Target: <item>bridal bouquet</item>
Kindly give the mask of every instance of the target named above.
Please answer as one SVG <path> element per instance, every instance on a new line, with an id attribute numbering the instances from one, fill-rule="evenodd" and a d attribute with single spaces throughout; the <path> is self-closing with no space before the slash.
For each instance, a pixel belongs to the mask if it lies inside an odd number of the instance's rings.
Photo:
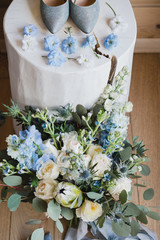
<path id="1" fill-rule="evenodd" d="M 34 240 L 44 240 L 44 224 L 50 217 L 55 223 L 60 232 L 63 232 L 63 227 L 61 219 L 64 218 L 70 221 L 70 226 L 78 220 L 87 223 L 92 231 L 92 233 L 101 232 L 106 221 L 110 221 L 112 225 L 112 232 L 121 237 L 136 236 L 140 230 L 140 223 L 147 224 L 147 216 L 160 221 L 160 216 L 155 212 L 143 206 L 137 205 L 131 202 L 132 186 L 146 187 L 146 183 L 143 180 L 141 184 L 136 183 L 136 179 L 140 179 L 142 175 L 146 176 L 150 173 L 150 169 L 145 163 L 150 160 L 145 155 L 146 150 L 142 141 L 137 141 L 138 137 L 134 137 L 132 144 L 127 139 L 127 130 L 129 122 L 129 118 L 126 113 L 131 112 L 133 107 L 131 102 L 124 102 L 125 87 L 128 70 L 125 66 L 121 72 L 117 75 L 113 84 L 109 83 L 96 103 L 90 110 L 81 105 L 77 105 L 75 112 L 70 104 L 63 107 L 58 107 L 49 111 L 48 109 L 42 110 L 27 106 L 23 112 L 12 100 L 12 107 L 7 107 L 8 115 L 17 120 L 18 124 L 23 126 L 18 135 L 9 135 L 6 140 L 8 148 L 0 153 L 0 164 L 1 178 L 3 182 L 1 193 L 1 202 L 7 198 L 9 210 L 13 212 L 17 210 L 21 202 L 28 202 L 32 203 L 34 210 L 41 213 L 45 213 L 46 219 L 40 220 L 31 219 L 27 224 L 39 224 L 40 226 L 32 235 L 29 239 Z M 144 191 L 144 199 L 149 200 L 154 196 L 154 189 L 150 188 Z M 108 239 L 104 235 L 104 239 Z"/>

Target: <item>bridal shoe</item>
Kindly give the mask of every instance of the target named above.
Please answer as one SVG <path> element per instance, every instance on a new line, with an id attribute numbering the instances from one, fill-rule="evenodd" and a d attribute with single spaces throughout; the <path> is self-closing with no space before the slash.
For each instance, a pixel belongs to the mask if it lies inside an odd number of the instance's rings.
<path id="1" fill-rule="evenodd" d="M 70 0 L 70 15 L 73 21 L 77 26 L 80 30 L 87 34 L 91 32 L 95 26 L 98 20 L 100 10 L 99 1 L 100 0 Z"/>
<path id="2" fill-rule="evenodd" d="M 60 30 L 67 20 L 69 16 L 69 0 L 41 0 L 40 7 L 40 8 L 42 19 L 44 23 L 50 32 L 54 34 Z"/>

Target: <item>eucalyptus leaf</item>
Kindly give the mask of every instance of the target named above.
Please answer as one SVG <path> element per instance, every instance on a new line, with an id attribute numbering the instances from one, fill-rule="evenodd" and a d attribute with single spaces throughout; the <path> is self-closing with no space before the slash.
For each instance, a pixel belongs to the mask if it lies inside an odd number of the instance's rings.
<path id="1" fill-rule="evenodd" d="M 146 165 L 142 164 L 141 167 L 142 167 L 142 171 L 140 173 L 145 176 L 148 176 L 150 173 L 150 168 Z"/>
<path id="2" fill-rule="evenodd" d="M 93 115 L 96 117 L 98 115 L 99 111 L 104 109 L 102 105 L 98 104 L 96 104 L 93 109 Z"/>
<path id="3" fill-rule="evenodd" d="M 144 207 L 146 206 L 141 205 L 137 205 L 138 207 L 145 215 L 149 212 L 148 208 Z"/>
<path id="4" fill-rule="evenodd" d="M 102 228 L 105 221 L 105 215 L 103 214 L 102 216 L 98 218 L 97 225 L 99 225 L 100 228 Z"/>
<path id="5" fill-rule="evenodd" d="M 93 192 L 88 192 L 87 195 L 90 199 L 93 199 L 98 200 L 103 197 L 104 193 L 102 192 L 101 194 Z"/>
<path id="6" fill-rule="evenodd" d="M 154 196 L 154 191 L 151 187 L 150 189 L 148 189 L 144 192 L 143 197 L 145 200 L 151 200 Z"/>
<path id="7" fill-rule="evenodd" d="M 76 106 L 76 111 L 79 116 L 83 116 L 87 114 L 87 110 L 86 109 L 83 105 L 79 104 Z"/>
<path id="8" fill-rule="evenodd" d="M 64 229 L 62 224 L 60 220 L 57 220 L 56 223 L 56 225 L 59 231 L 62 233 Z"/>
<path id="9" fill-rule="evenodd" d="M 47 203 L 43 200 L 38 198 L 34 198 L 32 202 L 32 205 L 35 211 L 42 213 L 43 212 L 47 212 Z"/>
<path id="10" fill-rule="evenodd" d="M 44 232 L 43 228 L 38 228 L 40 229 L 37 229 L 32 233 L 31 240 L 44 240 Z"/>
<path id="11" fill-rule="evenodd" d="M 130 216 L 135 216 L 135 217 L 139 215 L 140 214 L 140 210 L 139 209 L 134 203 L 130 202 L 125 205 L 124 215 L 129 217 Z"/>
<path id="12" fill-rule="evenodd" d="M 139 216 L 136 217 L 138 221 L 139 220 L 141 223 L 145 224 L 149 223 L 148 222 L 146 215 L 141 211 L 139 215 Z"/>
<path id="13" fill-rule="evenodd" d="M 42 221 L 41 220 L 31 219 L 27 222 L 26 221 L 26 225 L 38 225 L 42 223 Z"/>
<path id="14" fill-rule="evenodd" d="M 83 198 L 82 200 L 82 194 L 80 194 L 78 198 L 78 207 L 80 207 L 82 203 Z"/>
<path id="15" fill-rule="evenodd" d="M 132 148 L 130 147 L 125 148 L 123 151 L 120 152 L 120 156 L 122 160 L 122 161 L 126 161 L 127 160 L 131 157 L 132 153 Z"/>
<path id="16" fill-rule="evenodd" d="M 21 200 L 21 196 L 19 194 L 15 193 L 16 194 L 11 195 L 8 200 L 8 207 L 11 212 L 12 210 L 12 212 L 17 210 L 20 204 Z"/>
<path id="17" fill-rule="evenodd" d="M 64 218 L 68 220 L 72 220 L 74 216 L 73 212 L 74 211 L 68 208 L 62 207 L 62 209 L 61 213 Z"/>
<path id="18" fill-rule="evenodd" d="M 151 211 L 150 210 L 147 214 L 147 216 L 155 220 L 159 221 L 160 220 L 160 216 L 157 212 Z"/>
<path id="19" fill-rule="evenodd" d="M 73 112 L 72 111 L 72 116 L 76 123 L 77 122 L 80 126 L 82 122 L 81 119 L 77 113 Z"/>
<path id="20" fill-rule="evenodd" d="M 49 216 L 52 220 L 57 221 L 59 219 L 61 212 L 61 208 L 59 204 L 53 200 L 49 202 L 47 211 Z"/>
<path id="21" fill-rule="evenodd" d="M 126 203 L 127 199 L 127 194 L 126 190 L 122 190 L 122 191 L 119 196 L 119 199 L 121 203 L 122 204 Z"/>
<path id="22" fill-rule="evenodd" d="M 19 176 L 7 176 L 9 177 L 4 177 L 3 180 L 4 183 L 9 186 L 18 186 L 22 184 L 22 178 Z"/>
<path id="23" fill-rule="evenodd" d="M 140 226 L 138 222 L 136 222 L 138 221 L 134 219 L 132 220 L 130 226 L 131 224 L 131 235 L 134 237 L 138 235 L 136 234 L 138 234 L 140 230 Z"/>
<path id="24" fill-rule="evenodd" d="M 112 224 L 112 229 L 114 233 L 121 237 L 128 237 L 130 235 L 131 231 L 131 227 L 127 224 L 123 223 L 125 222 L 119 223 L 113 221 Z"/>

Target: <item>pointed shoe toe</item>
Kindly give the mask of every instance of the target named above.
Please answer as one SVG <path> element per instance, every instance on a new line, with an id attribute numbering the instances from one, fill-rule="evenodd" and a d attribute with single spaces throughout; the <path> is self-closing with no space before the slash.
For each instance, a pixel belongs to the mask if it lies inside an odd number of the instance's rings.
<path id="1" fill-rule="evenodd" d="M 79 0 L 73 1 L 75 0 L 70 0 L 70 15 L 73 21 L 77 26 L 80 30 L 87 34 L 91 32 L 94 28 L 98 20 L 100 10 L 99 1 L 100 0 Z"/>
<path id="2" fill-rule="evenodd" d="M 69 16 L 69 0 L 59 0 L 59 1 L 59 5 L 54 3 L 58 1 L 52 0 L 41 0 L 40 7 L 40 8 L 42 19 L 44 23 L 50 32 L 54 34 L 60 30 L 66 22 Z"/>

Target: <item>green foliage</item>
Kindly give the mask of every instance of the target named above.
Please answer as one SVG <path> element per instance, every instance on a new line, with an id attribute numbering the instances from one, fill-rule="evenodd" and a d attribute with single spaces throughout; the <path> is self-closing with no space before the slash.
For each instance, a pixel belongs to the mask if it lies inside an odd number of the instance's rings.
<path id="1" fill-rule="evenodd" d="M 112 221 L 112 229 L 114 233 L 121 237 L 128 237 L 130 235 L 131 231 L 131 227 L 127 224 L 123 222 L 123 221 L 119 223 L 120 222 L 116 222 Z"/>
<path id="2" fill-rule="evenodd" d="M 22 178 L 19 176 L 7 176 L 9 177 L 4 177 L 3 180 L 4 183 L 9 186 L 18 186 L 22 184 Z"/>
<path id="3" fill-rule="evenodd" d="M 134 204 L 134 203 L 130 202 L 124 205 L 124 215 L 130 217 L 131 216 L 135 216 L 133 217 L 139 216 L 140 212 L 139 208 Z"/>
<path id="4" fill-rule="evenodd" d="M 126 203 L 127 199 L 127 192 L 124 190 L 123 189 L 119 196 L 119 200 L 121 203 L 122 204 Z"/>
<path id="5" fill-rule="evenodd" d="M 41 220 L 31 219 L 27 222 L 26 221 L 26 225 L 38 225 L 42 223 L 42 221 Z"/>
<path id="6" fill-rule="evenodd" d="M 68 220 L 72 220 L 74 217 L 73 210 L 72 210 L 68 208 L 62 207 L 61 213 L 64 218 Z"/>
<path id="7" fill-rule="evenodd" d="M 101 193 L 101 194 L 93 192 L 88 192 L 87 195 L 90 199 L 94 199 L 96 201 L 102 198 L 104 194 L 104 192 Z"/>
<path id="8" fill-rule="evenodd" d="M 37 229 L 32 233 L 31 240 L 44 240 L 44 229 L 42 228 L 38 228 L 40 229 Z"/>
<path id="9" fill-rule="evenodd" d="M 80 117 L 76 112 L 72 112 L 72 116 L 75 122 L 79 124 L 80 126 L 82 122 L 82 121 Z"/>
<path id="10" fill-rule="evenodd" d="M 78 207 L 80 207 L 82 203 L 83 197 L 82 199 L 82 194 L 80 194 L 78 200 Z"/>
<path id="11" fill-rule="evenodd" d="M 62 233 L 64 229 L 62 224 L 60 220 L 57 220 L 56 222 L 56 226 L 61 233 Z"/>
<path id="12" fill-rule="evenodd" d="M 149 223 L 148 222 L 146 215 L 145 216 L 144 212 L 140 211 L 140 214 L 135 218 L 138 220 L 142 223 L 145 224 Z"/>
<path id="13" fill-rule="evenodd" d="M 83 116 L 87 115 L 87 111 L 85 107 L 82 105 L 78 104 L 76 107 L 76 111 L 79 116 Z"/>
<path id="14" fill-rule="evenodd" d="M 59 204 L 53 200 L 49 202 L 47 210 L 49 216 L 52 220 L 57 221 L 59 219 L 61 212 L 61 208 Z"/>
<path id="15" fill-rule="evenodd" d="M 43 212 L 47 212 L 47 203 L 43 200 L 38 198 L 34 198 L 32 202 L 32 205 L 35 211 L 42 213 Z"/>
<path id="16" fill-rule="evenodd" d="M 133 219 L 130 224 L 131 226 L 131 235 L 134 237 L 138 235 L 136 234 L 138 234 L 140 230 L 140 226 L 138 222 L 136 221 L 138 220 Z"/>
<path id="17" fill-rule="evenodd" d="M 17 210 L 20 204 L 21 200 L 21 196 L 19 194 L 15 193 L 16 194 L 11 195 L 8 200 L 8 207 L 11 212 L 12 212 Z"/>
<path id="18" fill-rule="evenodd" d="M 134 184 L 134 186 L 141 187 L 146 187 L 146 185 L 140 184 Z"/>
<path id="19" fill-rule="evenodd" d="M 1 191 L 1 199 L 4 201 L 6 199 L 8 191 L 7 192 L 8 188 L 9 187 L 3 187 Z"/>
<path id="20" fill-rule="evenodd" d="M 143 164 L 141 165 L 142 169 L 141 174 L 145 176 L 148 176 L 150 173 L 150 168 L 146 165 Z"/>
<path id="21" fill-rule="evenodd" d="M 160 215 L 158 213 L 153 211 L 149 211 L 147 214 L 147 216 L 155 220 L 160 221 Z"/>
<path id="22" fill-rule="evenodd" d="M 104 110 L 104 107 L 100 104 L 96 104 L 93 109 L 93 114 L 96 118 L 100 110 Z"/>
<path id="23" fill-rule="evenodd" d="M 121 160 L 124 161 L 128 160 L 131 156 L 132 154 L 132 148 L 130 147 L 125 148 L 122 152 L 121 150 L 120 154 Z"/>
<path id="24" fill-rule="evenodd" d="M 143 197 L 145 200 L 151 200 L 154 196 L 154 190 L 151 188 L 148 189 L 144 192 Z"/>

